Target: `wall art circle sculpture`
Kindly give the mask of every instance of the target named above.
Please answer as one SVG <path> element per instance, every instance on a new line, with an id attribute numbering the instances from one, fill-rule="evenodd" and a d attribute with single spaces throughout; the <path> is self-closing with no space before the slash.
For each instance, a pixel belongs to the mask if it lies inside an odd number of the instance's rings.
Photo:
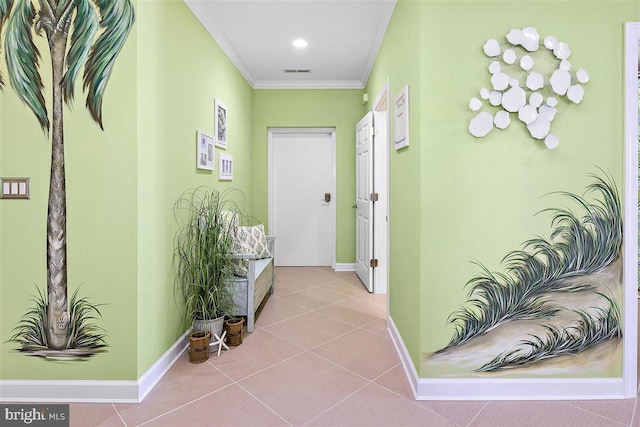
<path id="1" fill-rule="evenodd" d="M 542 39 L 535 27 L 526 27 L 522 29 L 511 29 L 502 42 L 495 39 L 489 39 L 483 46 L 484 53 L 489 59 L 490 88 L 481 88 L 478 96 L 473 96 L 469 102 L 469 108 L 476 113 L 469 123 L 468 130 L 476 138 L 484 137 L 494 129 L 507 129 L 511 123 L 511 113 L 526 126 L 532 139 L 544 141 L 546 148 L 555 149 L 560 143 L 559 138 L 551 133 L 551 124 L 556 116 L 559 99 L 566 98 L 570 103 L 578 104 L 583 100 L 585 92 L 583 85 L 589 82 L 589 73 L 581 68 L 575 69 L 569 60 L 572 52 L 568 44 L 551 35 Z M 487 103 L 491 106 L 499 108 L 494 114 L 480 110 Z"/>

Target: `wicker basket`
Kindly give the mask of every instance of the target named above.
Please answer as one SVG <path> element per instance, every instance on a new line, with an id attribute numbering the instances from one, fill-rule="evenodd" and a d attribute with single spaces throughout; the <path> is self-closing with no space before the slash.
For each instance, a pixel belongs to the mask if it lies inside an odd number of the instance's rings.
<path id="1" fill-rule="evenodd" d="M 190 339 L 189 348 L 189 361 L 192 363 L 201 363 L 208 360 L 209 356 L 209 345 L 211 334 L 208 332 L 197 331 L 190 334 L 189 341 Z"/>

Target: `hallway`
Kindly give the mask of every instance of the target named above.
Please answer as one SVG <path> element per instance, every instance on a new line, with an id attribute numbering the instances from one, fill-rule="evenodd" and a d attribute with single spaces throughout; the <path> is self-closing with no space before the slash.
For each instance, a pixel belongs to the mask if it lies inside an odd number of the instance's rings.
<path id="1" fill-rule="evenodd" d="M 640 425 L 640 417 L 635 399 L 604 401 L 485 401 L 451 402 L 415 401 L 402 366 L 386 329 L 386 295 L 368 294 L 354 273 L 311 267 L 292 268 L 280 267 L 276 269 L 275 290 L 257 321 L 255 332 L 245 336 L 243 345 L 222 352 L 219 358 L 213 352 L 206 363 L 191 365 L 185 352 L 141 404 L 71 404 L 71 426 L 323 426 L 448 426 L 615 427 Z"/>

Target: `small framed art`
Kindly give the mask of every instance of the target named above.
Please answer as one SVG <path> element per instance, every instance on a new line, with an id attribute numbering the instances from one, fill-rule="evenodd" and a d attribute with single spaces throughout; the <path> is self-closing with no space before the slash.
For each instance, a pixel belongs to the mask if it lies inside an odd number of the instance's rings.
<path id="1" fill-rule="evenodd" d="M 215 114 L 215 145 L 226 150 L 227 146 L 227 106 L 217 99 L 214 100 Z"/>
<path id="2" fill-rule="evenodd" d="M 397 150 L 409 146 L 409 86 L 405 86 L 395 98 L 395 127 L 394 148 Z"/>
<path id="3" fill-rule="evenodd" d="M 197 133 L 197 168 L 205 170 L 214 170 L 215 161 L 214 144 L 214 138 L 210 135 L 202 131 L 198 130 Z"/>
<path id="4" fill-rule="evenodd" d="M 219 180 L 233 180 L 233 158 L 231 155 L 220 153 L 219 156 Z"/>

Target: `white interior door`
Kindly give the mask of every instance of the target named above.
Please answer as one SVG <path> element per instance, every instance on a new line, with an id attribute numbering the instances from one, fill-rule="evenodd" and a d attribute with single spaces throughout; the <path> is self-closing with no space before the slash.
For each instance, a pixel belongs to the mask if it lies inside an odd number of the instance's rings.
<path id="1" fill-rule="evenodd" d="M 357 210 L 356 217 L 356 273 L 370 292 L 373 292 L 373 271 L 370 264 L 373 257 L 373 201 L 370 196 L 373 191 L 373 115 L 371 111 L 356 124 L 356 206 Z"/>
<path id="2" fill-rule="evenodd" d="M 316 133 L 274 133 L 271 138 L 272 159 L 271 163 L 272 193 L 272 231 L 275 236 L 275 266 L 332 266 L 333 247 L 332 210 L 335 198 L 333 187 L 333 132 Z"/>

